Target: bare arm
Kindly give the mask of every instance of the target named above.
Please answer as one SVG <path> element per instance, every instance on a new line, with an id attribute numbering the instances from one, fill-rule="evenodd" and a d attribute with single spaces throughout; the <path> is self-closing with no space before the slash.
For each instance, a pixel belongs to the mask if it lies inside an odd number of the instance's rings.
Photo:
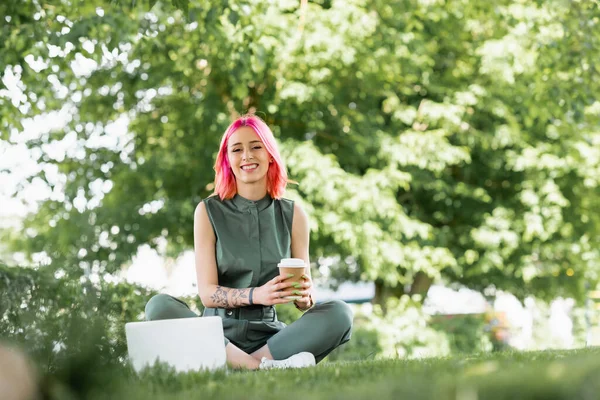
<path id="1" fill-rule="evenodd" d="M 296 301 L 296 306 L 303 310 L 310 308 L 314 303 L 314 292 L 312 286 L 312 281 L 310 268 L 309 251 L 310 230 L 308 217 L 304 210 L 296 203 L 294 206 L 294 216 L 292 224 L 291 256 L 294 258 L 299 258 L 305 261 L 306 269 L 305 275 L 307 275 L 309 279 L 305 279 L 305 285 L 309 285 L 303 288 L 308 291 L 308 295 L 302 297 L 302 299 Z"/>
<path id="2" fill-rule="evenodd" d="M 194 218 L 194 236 L 195 258 L 196 270 L 199 295 L 204 306 L 214 308 L 233 308 L 250 305 L 249 296 L 250 288 L 237 289 L 220 286 L 218 283 L 218 278 L 215 249 L 216 240 L 214 232 L 207 213 L 205 205 L 202 201 L 196 208 Z"/>
<path id="3" fill-rule="evenodd" d="M 291 245 L 291 256 L 294 258 L 299 258 L 305 261 L 306 267 L 306 274 L 310 277 L 309 242 L 310 231 L 308 217 L 304 210 L 296 202 L 294 205 L 294 215 L 292 224 Z"/>

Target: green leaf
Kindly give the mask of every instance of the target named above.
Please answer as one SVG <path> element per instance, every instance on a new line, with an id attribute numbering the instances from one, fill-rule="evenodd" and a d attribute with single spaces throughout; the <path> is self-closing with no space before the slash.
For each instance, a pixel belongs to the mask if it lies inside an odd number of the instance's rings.
<path id="1" fill-rule="evenodd" d="M 232 25 L 236 26 L 239 20 L 239 13 L 231 9 L 230 8 L 228 15 L 228 19 Z"/>

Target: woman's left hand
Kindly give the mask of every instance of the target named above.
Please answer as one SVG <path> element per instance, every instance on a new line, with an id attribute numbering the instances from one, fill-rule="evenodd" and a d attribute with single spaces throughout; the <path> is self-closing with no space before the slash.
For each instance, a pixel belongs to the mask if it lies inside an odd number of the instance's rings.
<path id="1" fill-rule="evenodd" d="M 303 311 L 307 310 L 313 306 L 313 302 L 312 295 L 313 290 L 312 289 L 313 285 L 311 277 L 305 274 L 302 277 L 303 281 L 300 288 L 300 293 L 302 297 L 299 299 L 294 301 L 295 306 Z"/>

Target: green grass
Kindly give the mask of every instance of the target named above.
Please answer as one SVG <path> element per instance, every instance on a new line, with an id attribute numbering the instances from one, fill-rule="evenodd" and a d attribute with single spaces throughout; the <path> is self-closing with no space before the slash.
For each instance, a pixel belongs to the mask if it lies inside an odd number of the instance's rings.
<path id="1" fill-rule="evenodd" d="M 177 374 L 167 368 L 155 367 L 138 376 L 125 370 L 114 371 L 109 380 L 98 382 L 86 391 L 85 397 L 96 399 L 275 399 L 385 399 L 451 399 L 455 400 L 504 399 L 600 399 L 600 348 L 589 348 L 572 351 L 509 352 L 438 359 L 406 360 L 376 360 L 356 362 L 342 362 L 321 364 L 314 368 L 299 370 L 255 371 L 225 371 Z"/>

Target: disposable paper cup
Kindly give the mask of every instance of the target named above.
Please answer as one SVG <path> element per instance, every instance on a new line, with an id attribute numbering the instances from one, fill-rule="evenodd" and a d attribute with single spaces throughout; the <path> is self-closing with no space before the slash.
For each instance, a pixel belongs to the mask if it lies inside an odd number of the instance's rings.
<path id="1" fill-rule="evenodd" d="M 302 277 L 305 273 L 305 264 L 304 260 L 296 258 L 287 258 L 281 260 L 278 266 L 281 276 L 285 277 L 285 282 L 295 282 L 302 283 L 303 281 Z M 296 300 L 300 299 L 302 296 L 286 296 L 285 299 Z M 287 278 L 289 275 L 293 275 L 291 277 Z"/>

